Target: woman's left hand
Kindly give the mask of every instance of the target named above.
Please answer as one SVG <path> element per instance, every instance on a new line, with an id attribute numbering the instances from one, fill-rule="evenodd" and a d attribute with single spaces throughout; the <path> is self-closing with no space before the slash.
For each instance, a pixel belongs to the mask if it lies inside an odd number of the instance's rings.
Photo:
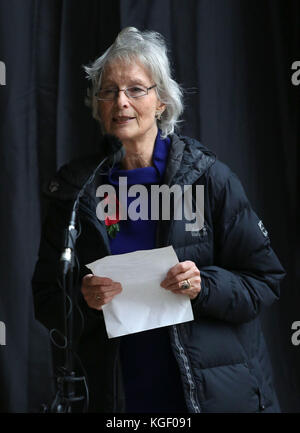
<path id="1" fill-rule="evenodd" d="M 174 293 L 188 295 L 191 299 L 195 299 L 201 290 L 201 281 L 200 272 L 194 262 L 190 261 L 185 261 L 177 264 L 170 269 L 167 274 L 165 279 L 161 282 L 161 286 L 167 290 L 170 290 Z M 182 284 L 187 281 L 191 284 L 189 288 L 182 288 Z"/>

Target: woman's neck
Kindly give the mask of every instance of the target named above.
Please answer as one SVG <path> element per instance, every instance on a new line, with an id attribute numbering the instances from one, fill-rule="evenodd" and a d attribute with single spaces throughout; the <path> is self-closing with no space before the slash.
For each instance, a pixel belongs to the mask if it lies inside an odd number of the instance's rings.
<path id="1" fill-rule="evenodd" d="M 147 158 L 147 156 L 143 153 L 134 152 L 130 152 L 126 151 L 126 155 L 123 160 L 122 163 L 122 168 L 126 170 L 129 170 L 137 168 L 141 168 L 145 167 L 152 166 L 152 154 L 151 156 Z"/>
<path id="2" fill-rule="evenodd" d="M 122 162 L 122 168 L 127 170 L 152 166 L 153 164 L 152 158 L 157 134 L 157 129 L 154 134 L 149 135 L 144 138 L 143 142 L 139 141 L 140 142 L 127 142 L 124 140 L 123 144 L 126 152 L 124 158 Z"/>

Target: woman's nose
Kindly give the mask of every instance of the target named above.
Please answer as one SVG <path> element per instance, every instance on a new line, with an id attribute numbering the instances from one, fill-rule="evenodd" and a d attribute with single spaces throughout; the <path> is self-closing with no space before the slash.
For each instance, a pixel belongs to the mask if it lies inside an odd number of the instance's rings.
<path id="1" fill-rule="evenodd" d="M 120 106 L 124 107 L 129 105 L 129 98 L 128 98 L 123 90 L 119 90 L 119 91 L 116 97 L 116 103 Z"/>

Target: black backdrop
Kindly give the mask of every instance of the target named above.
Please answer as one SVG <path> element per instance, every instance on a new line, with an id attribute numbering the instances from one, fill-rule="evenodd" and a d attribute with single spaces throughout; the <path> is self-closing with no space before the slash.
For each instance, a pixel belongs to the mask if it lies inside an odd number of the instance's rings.
<path id="1" fill-rule="evenodd" d="M 297 164 L 299 141 L 300 88 L 291 84 L 291 62 L 300 59 L 300 2 L 296 0 L 123 0 L 119 1 L 95 0 L 0 0 L 0 60 L 6 64 L 6 86 L 0 86 L 0 232 L 1 245 L 0 268 L 0 320 L 6 324 L 6 346 L 0 346 L 0 411 L 5 412 L 34 412 L 52 396 L 49 341 L 46 331 L 34 318 L 30 280 L 37 257 L 41 223 L 44 209 L 40 195 L 41 184 L 52 175 L 57 168 L 72 158 L 97 150 L 99 139 L 98 127 L 83 102 L 87 84 L 82 66 L 95 58 L 112 42 L 120 29 L 129 25 L 156 30 L 164 35 L 171 50 L 173 68 L 177 80 L 188 90 L 182 132 L 200 139 L 238 174 L 256 211 L 271 234 L 272 244 L 288 273 L 283 283 L 281 300 L 264 313 L 262 318 L 266 339 L 270 350 L 277 389 L 282 410 L 286 412 L 300 412 L 300 347 L 291 343 L 291 324 L 300 318 L 299 272 L 296 265 L 297 230 Z"/>

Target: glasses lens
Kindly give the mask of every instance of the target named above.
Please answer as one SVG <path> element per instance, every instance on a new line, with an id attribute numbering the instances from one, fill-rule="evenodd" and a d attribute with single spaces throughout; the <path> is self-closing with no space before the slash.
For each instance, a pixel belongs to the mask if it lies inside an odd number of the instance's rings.
<path id="1" fill-rule="evenodd" d="M 123 90 L 125 92 L 126 96 L 132 98 L 136 98 L 141 97 L 147 95 L 147 89 L 141 86 L 133 86 Z M 103 89 L 99 91 L 98 96 L 99 99 L 106 100 L 113 100 L 117 95 L 119 91 L 118 89 L 110 88 L 106 88 L 108 89 Z"/>
<path id="2" fill-rule="evenodd" d="M 115 89 L 104 89 L 99 91 L 98 96 L 101 99 L 106 100 L 110 100 L 114 99 L 117 92 L 117 90 Z"/>
<path id="3" fill-rule="evenodd" d="M 136 98 L 139 97 L 143 96 L 147 94 L 147 89 L 144 88 L 140 86 L 133 86 L 128 88 L 127 88 L 125 92 L 128 97 Z"/>

